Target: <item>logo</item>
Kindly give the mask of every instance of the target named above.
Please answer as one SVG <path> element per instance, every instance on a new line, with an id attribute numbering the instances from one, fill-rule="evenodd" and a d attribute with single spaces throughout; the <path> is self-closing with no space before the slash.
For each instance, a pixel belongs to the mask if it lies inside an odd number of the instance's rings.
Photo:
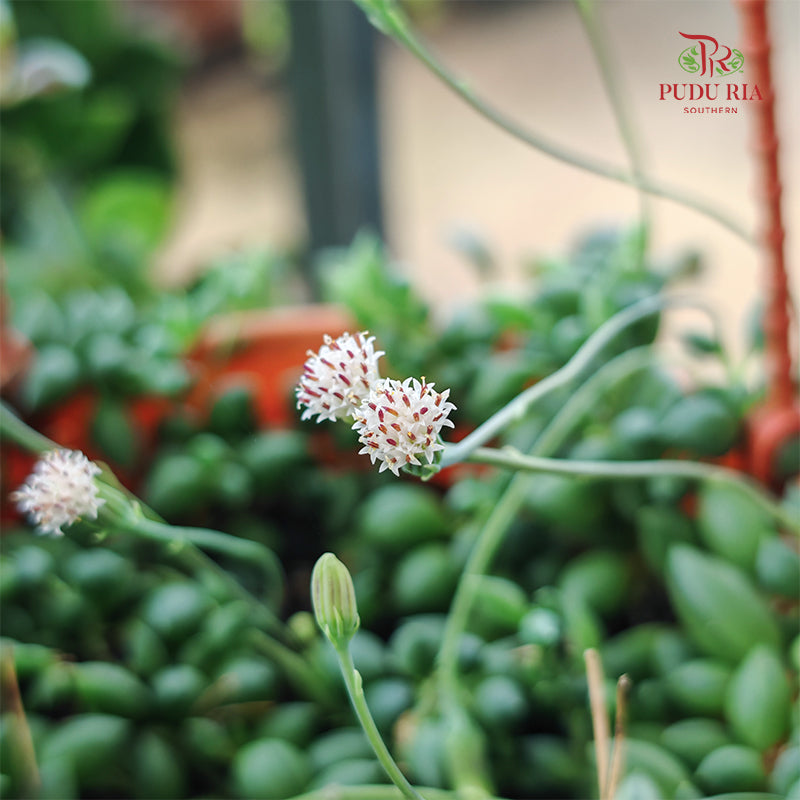
<path id="1" fill-rule="evenodd" d="M 675 101 L 688 104 L 681 107 L 684 114 L 738 114 L 740 106 L 733 104 L 738 101 L 759 101 L 763 99 L 758 85 L 737 81 L 734 77 L 744 72 L 745 57 L 739 49 L 723 45 L 715 37 L 704 34 L 689 34 L 678 31 L 679 35 L 692 43 L 681 51 L 677 59 L 681 70 L 693 77 L 696 82 L 677 83 L 660 83 L 658 99 L 662 101 Z"/>
<path id="2" fill-rule="evenodd" d="M 685 72 L 702 77 L 729 77 L 735 73 L 743 71 L 744 57 L 740 50 L 719 44 L 718 40 L 711 36 L 703 35 L 693 35 L 679 32 L 682 37 L 690 40 L 694 40 L 698 43 L 688 47 L 681 52 L 679 58 L 679 64 Z"/>

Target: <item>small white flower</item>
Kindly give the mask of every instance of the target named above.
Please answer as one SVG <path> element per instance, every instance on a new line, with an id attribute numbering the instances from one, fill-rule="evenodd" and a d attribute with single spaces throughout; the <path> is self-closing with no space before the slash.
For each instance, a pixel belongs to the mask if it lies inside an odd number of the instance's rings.
<path id="1" fill-rule="evenodd" d="M 97 518 L 99 507 L 106 501 L 97 497 L 98 489 L 93 477 L 101 470 L 80 451 L 62 449 L 47 452 L 35 465 L 34 470 L 19 489 L 10 495 L 21 512 L 28 514 L 30 521 L 35 524 L 40 532 L 63 535 L 62 526 L 69 526 L 81 517 Z"/>
<path id="2" fill-rule="evenodd" d="M 377 382 L 359 408 L 353 428 L 359 432 L 359 440 L 364 446 L 358 453 L 369 455 L 373 465 L 377 459 L 381 461 L 380 472 L 389 469 L 396 475 L 405 464 L 422 465 L 418 457 L 423 456 L 429 464 L 433 462 L 435 452 L 445 448 L 437 439 L 443 426 L 454 427 L 448 416 L 456 406 L 447 401 L 450 389 L 440 393 L 433 390 L 434 384 L 407 377 L 403 382 L 395 380 L 385 380 Z"/>
<path id="3" fill-rule="evenodd" d="M 368 331 L 357 333 L 357 338 L 345 333 L 335 340 L 326 335 L 318 354 L 308 350 L 308 358 L 304 366 L 304 373 L 297 388 L 297 408 L 306 407 L 301 416 L 303 420 L 318 415 L 317 421 L 341 419 L 354 416 L 361 402 L 369 393 L 371 387 L 380 377 L 377 364 L 378 360 L 384 353 L 373 349 L 374 337 L 368 337 Z"/>

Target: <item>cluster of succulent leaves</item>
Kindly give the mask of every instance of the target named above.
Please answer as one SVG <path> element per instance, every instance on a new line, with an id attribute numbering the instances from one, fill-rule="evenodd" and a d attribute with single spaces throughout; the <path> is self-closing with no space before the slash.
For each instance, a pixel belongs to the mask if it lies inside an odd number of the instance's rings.
<path id="1" fill-rule="evenodd" d="M 643 262 L 641 230 L 601 229 L 579 238 L 566 258 L 539 259 L 530 266 L 531 279 L 527 289 L 494 293 L 489 285 L 483 299 L 457 310 L 443 328 L 389 257 L 380 241 L 365 233 L 347 249 L 325 252 L 318 266 L 324 299 L 347 305 L 362 327 L 368 328 L 386 352 L 387 369 L 398 374 L 423 375 L 449 389 L 459 408 L 453 418 L 470 426 L 480 423 L 515 397 L 522 389 L 561 368 L 595 330 L 618 311 L 661 290 L 669 283 L 698 269 L 697 257 L 690 252 L 661 265 Z M 614 444 L 580 451 L 581 458 L 643 458 L 675 447 L 706 456 L 725 454 L 741 434 L 739 419 L 752 400 L 740 386 L 707 387 L 682 398 L 681 388 L 666 373 L 653 369 L 645 381 L 634 380 L 618 388 L 613 398 L 600 398 L 592 413 L 598 436 L 615 428 Z M 638 322 L 606 348 L 595 367 L 627 349 L 652 344 L 658 328 L 658 317 Z M 712 336 L 696 333 L 687 344 L 705 359 L 718 357 L 720 345 Z M 492 262 L 485 246 L 476 239 L 463 249 L 484 273 Z M 550 400 L 551 414 L 563 404 L 564 394 Z M 536 426 L 546 415 L 529 418 L 525 424 Z"/>
<path id="2" fill-rule="evenodd" d="M 432 673 L 453 591 L 478 532 L 507 485 L 508 476 L 467 471 L 432 486 L 357 469 L 343 455 L 355 446 L 345 426 L 259 429 L 248 390 L 234 386 L 221 393 L 203 414 L 176 411 L 164 421 L 143 489 L 145 501 L 172 523 L 206 525 L 259 541 L 277 551 L 287 575 L 279 614 L 287 620 L 296 647 L 313 667 L 326 702 L 304 695 L 278 664 L 258 650 L 247 608 L 214 580 L 190 577 L 173 553 L 108 532 L 99 542 L 77 527 L 61 540 L 32 539 L 25 531 L 4 538 L 2 559 L 3 650 L 12 652 L 43 781 L 42 797 L 198 797 L 285 798 L 325 785 L 377 783 L 385 780 L 350 712 L 333 652 L 309 616 L 308 579 L 313 562 L 325 549 L 337 552 L 353 572 L 362 624 L 352 649 L 376 723 L 415 784 L 447 787 L 443 729 Z M 676 479 L 601 483 L 540 474 L 530 478 L 526 500 L 480 589 L 459 654 L 467 711 L 483 729 L 496 793 L 508 797 L 588 797 L 595 791 L 582 651 L 597 646 L 610 680 L 625 671 L 631 678 L 627 772 L 621 797 L 686 798 L 741 791 L 796 792 L 800 771 L 797 719 L 790 716 L 798 666 L 798 555 L 768 518 L 732 490 L 712 485 L 700 491 Z M 376 241 L 362 237 L 346 252 L 331 254 L 325 273 L 328 296 L 348 304 L 362 326 L 376 334 L 391 368 L 453 385 L 462 426 L 481 419 L 527 384 L 555 370 L 614 311 L 662 288 L 665 277 L 639 265 L 635 238 L 607 235 L 585 239 L 569 258 L 538 265 L 530 298 L 486 298 L 439 332 L 424 303 L 395 275 Z M 706 387 L 686 394 L 668 372 L 654 365 L 602 397 L 557 456 L 595 459 L 717 456 L 737 445 L 749 396 L 736 386 Z M 7 712 L 0 731 L 0 763 L 8 765 L 3 794 L 24 797 L 25 778 L 13 713 Z M 537 407 L 506 436 L 508 442 L 525 449 L 563 401 L 563 396 Z M 602 358 L 652 341 L 658 325 L 638 325 Z M 253 576 L 239 565 L 224 563 L 246 587 L 259 592 Z M 136 313 L 131 329 L 149 326 Z"/>
<path id="3" fill-rule="evenodd" d="M 173 397 L 188 387 L 189 377 L 182 362 L 208 320 L 217 314 L 273 306 L 290 296 L 288 259 L 272 250 L 262 248 L 230 254 L 211 263 L 194 284 L 181 290 L 159 291 L 151 285 L 146 297 L 135 297 L 113 282 L 94 288 L 83 287 L 62 291 L 48 286 L 46 291 L 31 275 L 21 276 L 9 290 L 13 328 L 26 337 L 35 349 L 35 358 L 21 391 L 21 405 L 25 412 L 37 412 L 65 399 L 79 388 L 88 388 L 116 399 L 145 395 Z"/>
<path id="4" fill-rule="evenodd" d="M 88 388 L 105 398 L 101 411 L 111 427 L 125 425 L 125 400 L 142 395 L 178 396 L 190 380 L 182 360 L 208 318 L 220 312 L 263 307 L 286 301 L 290 294 L 287 258 L 264 247 L 225 255 L 210 264 L 193 286 L 176 291 L 159 290 L 148 271 L 172 221 L 174 171 L 169 113 L 182 67 L 173 49 L 123 23 L 121 7 L 106 0 L 87 0 L 72 6 L 53 0 L 36 3 L 3 1 L 2 34 L 10 65 L 39 58 L 54 82 L 49 90 L 15 98 L 2 109 L 0 175 L 11 202 L 3 205 L 4 285 L 12 326 L 32 343 L 36 355 L 18 400 L 24 414 L 37 413 L 67 398 L 79 389 Z M 59 59 L 65 53 L 85 66 L 85 80 L 79 83 L 59 82 Z"/>

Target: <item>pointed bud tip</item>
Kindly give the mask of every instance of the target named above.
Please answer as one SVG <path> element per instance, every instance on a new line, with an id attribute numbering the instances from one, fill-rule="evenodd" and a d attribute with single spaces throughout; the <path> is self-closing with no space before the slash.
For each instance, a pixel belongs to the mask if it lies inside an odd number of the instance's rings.
<path id="1" fill-rule="evenodd" d="M 311 585 L 312 603 L 317 624 L 334 645 L 348 642 L 357 631 L 360 623 L 352 579 L 345 565 L 332 553 L 328 552 L 319 558 L 312 572 Z"/>

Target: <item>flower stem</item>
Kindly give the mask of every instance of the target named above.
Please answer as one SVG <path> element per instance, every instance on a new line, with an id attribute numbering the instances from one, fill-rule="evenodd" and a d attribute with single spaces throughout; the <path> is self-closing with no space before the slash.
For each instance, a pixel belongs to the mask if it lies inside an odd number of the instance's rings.
<path id="1" fill-rule="evenodd" d="M 677 296 L 667 297 L 655 295 L 644 299 L 620 311 L 601 325 L 587 340 L 563 367 L 522 392 L 461 441 L 454 444 L 448 444 L 442 454 L 441 468 L 466 460 L 476 448 L 487 443 L 512 422 L 522 418 L 533 404 L 547 394 L 566 385 L 580 374 L 602 351 L 611 341 L 625 329 L 640 320 L 671 306 L 690 306 L 706 310 L 704 304 L 694 298 Z"/>
<path id="2" fill-rule="evenodd" d="M 231 596 L 244 600 L 250 608 L 257 646 L 282 668 L 291 682 L 305 695 L 326 705 L 330 705 L 330 695 L 324 684 L 300 655 L 285 644 L 293 638 L 282 621 L 262 600 L 252 594 L 207 554 L 205 550 L 225 555 L 258 568 L 263 575 L 265 585 L 276 603 L 281 591 L 282 577 L 280 564 L 270 550 L 254 541 L 242 539 L 204 528 L 173 526 L 162 521 L 119 483 L 106 466 L 97 482 L 100 497 L 106 502 L 100 507 L 98 524 L 163 544 L 197 576 L 209 576 L 226 589 Z M 46 438 L 25 424 L 4 404 L 0 403 L 0 434 L 35 452 L 58 449 L 59 445 Z"/>
<path id="3" fill-rule="evenodd" d="M 347 690 L 358 719 L 373 749 L 378 760 L 390 779 L 400 791 L 407 800 L 425 800 L 408 781 L 392 757 L 381 736 L 367 705 L 363 691 L 362 681 L 360 673 L 355 669 L 349 649 L 348 642 L 334 643 L 334 644 Z"/>
<path id="4" fill-rule="evenodd" d="M 127 532 L 167 545 L 172 552 L 182 555 L 196 567 L 207 572 L 213 572 L 224 584 L 232 594 L 246 600 L 255 613 L 259 623 L 269 629 L 277 630 L 282 628 L 282 624 L 272 611 L 265 604 L 246 589 L 203 551 L 214 551 L 228 555 L 250 564 L 257 564 L 267 583 L 277 576 L 280 581 L 279 573 L 274 572 L 271 562 L 264 561 L 259 548 L 238 547 L 250 542 L 233 538 L 232 543 L 223 539 L 227 535 L 204 529 L 173 526 L 142 517 L 124 527 Z"/>
<path id="5" fill-rule="evenodd" d="M 663 197 L 693 210 L 715 221 L 751 245 L 755 245 L 754 237 L 746 229 L 741 222 L 732 218 L 706 201 L 678 188 L 667 185 L 643 175 L 639 176 L 609 163 L 570 149 L 538 132 L 527 130 L 473 92 L 466 82 L 453 75 L 430 51 L 413 32 L 406 17 L 400 9 L 398 3 L 381 0 L 356 0 L 376 27 L 406 48 L 470 106 L 507 133 L 528 145 L 556 159 L 614 181 L 633 186 L 651 195 Z"/>
<path id="6" fill-rule="evenodd" d="M 40 453 L 50 450 L 59 449 L 60 446 L 30 427 L 17 417 L 5 403 L 0 400 L 0 435 L 13 441 L 22 447 L 34 453 Z"/>
<path id="7" fill-rule="evenodd" d="M 529 476 L 521 473 L 514 476 L 486 521 L 474 546 L 456 590 L 439 655 L 439 671 L 442 691 L 445 696 L 453 696 L 457 686 L 457 656 L 458 642 L 466 627 L 477 582 L 467 576 L 477 576 L 485 574 L 505 532 L 513 521 L 527 492 Z M 539 436 L 532 450 L 539 455 L 556 452 L 561 443 L 567 438 L 602 390 L 652 363 L 651 348 L 638 348 L 623 353 L 605 364 L 572 394 L 568 401 Z"/>
<path id="8" fill-rule="evenodd" d="M 245 588 L 200 548 L 222 553 L 260 567 L 267 582 L 276 578 L 280 587 L 280 569 L 270 551 L 256 543 L 206 529 L 173 526 L 146 517 L 128 504 L 120 508 L 121 503 L 114 511 L 114 518 L 119 526 L 130 533 L 168 546 L 172 552 L 182 558 L 196 574 L 207 574 L 220 582 L 232 596 L 240 598 L 248 604 L 255 628 L 252 632 L 254 644 L 281 668 L 289 681 L 305 696 L 330 707 L 331 697 L 327 685 L 317 676 L 304 658 L 281 640 L 292 641 L 292 636 L 284 624 L 269 607 Z M 104 496 L 110 496 L 109 491 L 104 491 Z"/>
<path id="9" fill-rule="evenodd" d="M 458 703 L 458 646 L 460 638 L 466 628 L 478 581 L 473 578 L 486 573 L 505 533 L 515 518 L 527 493 L 531 476 L 522 471 L 512 477 L 503 494 L 486 519 L 457 586 L 443 636 L 437 666 L 440 691 L 445 702 Z M 526 391 L 524 404 L 517 398 L 458 445 L 448 445 L 444 458 L 447 463 L 455 463 L 460 451 L 464 451 L 466 460 L 478 444 L 490 438 L 518 415 L 527 411 L 531 404 L 549 392 L 561 387 L 580 372 L 623 327 L 664 306 L 682 303 L 697 305 L 696 301 L 688 301 L 677 298 L 648 298 L 616 315 L 601 326 L 563 368 Z M 555 453 L 597 399 L 598 394 L 637 371 L 652 364 L 651 348 L 644 347 L 624 352 L 602 366 L 576 390 L 538 438 L 532 450 L 533 455 L 541 457 Z M 717 325 L 716 318 L 712 315 L 712 322 Z M 701 309 L 709 313 L 708 309 L 701 305 Z M 764 498 L 758 491 L 759 501 Z"/>
<path id="10" fill-rule="evenodd" d="M 440 690 L 444 703 L 458 702 L 458 649 L 461 636 L 466 629 L 477 585 L 476 578 L 486 573 L 496 550 L 504 534 L 515 518 L 527 491 L 528 475 L 520 473 L 513 477 L 485 523 L 473 548 L 458 583 L 447 619 L 438 658 L 438 667 Z"/>
<path id="11" fill-rule="evenodd" d="M 469 461 L 503 467 L 519 471 L 538 472 L 587 477 L 596 479 L 639 480 L 654 477 L 673 477 L 722 483 L 732 486 L 746 495 L 768 514 L 790 530 L 800 534 L 800 524 L 780 505 L 779 501 L 760 489 L 758 485 L 731 469 L 706 463 L 680 460 L 608 461 L 585 461 L 549 458 L 526 455 L 510 446 L 501 449 L 479 448 L 469 457 Z"/>
<path id="12" fill-rule="evenodd" d="M 270 551 L 255 542 L 236 538 L 220 532 L 206 529 L 170 525 L 146 515 L 144 507 L 127 496 L 123 491 L 100 481 L 100 495 L 106 502 L 100 509 L 99 521 L 117 529 L 167 546 L 172 553 L 182 558 L 189 567 L 198 572 L 214 576 L 231 594 L 247 602 L 254 615 L 254 622 L 267 629 L 283 633 L 284 625 L 270 608 L 246 589 L 215 561 L 206 554 L 202 548 L 224 554 L 258 567 L 263 572 L 267 584 L 272 580 L 282 581 L 280 571 Z"/>

